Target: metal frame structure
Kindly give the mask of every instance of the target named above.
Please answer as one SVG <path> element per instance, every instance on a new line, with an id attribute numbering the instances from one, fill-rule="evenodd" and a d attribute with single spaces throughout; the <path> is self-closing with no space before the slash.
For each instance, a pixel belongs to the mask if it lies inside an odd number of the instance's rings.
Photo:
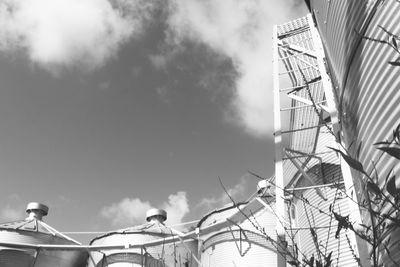
<path id="1" fill-rule="evenodd" d="M 277 226 L 278 242 L 282 241 L 282 247 L 285 247 L 285 231 L 284 218 L 285 212 L 285 191 L 294 191 L 294 188 L 285 189 L 285 183 L 290 178 L 292 186 L 300 177 L 304 177 L 311 181 L 307 174 L 310 167 L 321 163 L 321 157 L 317 156 L 316 146 L 322 130 L 332 133 L 333 142 L 337 148 L 341 150 L 341 145 L 339 140 L 340 128 L 335 100 L 331 81 L 325 63 L 325 56 L 321 40 L 311 15 L 284 24 L 274 26 L 273 37 L 273 70 L 274 92 L 274 125 L 275 155 L 276 196 Z M 339 158 L 343 178 L 347 195 L 354 197 L 348 201 L 352 216 L 351 221 L 361 223 L 360 212 L 357 201 L 350 169 L 346 162 Z M 326 199 L 321 188 L 325 185 L 319 186 L 312 183 L 310 188 L 315 189 L 317 194 Z M 278 266 L 287 266 L 284 257 L 285 253 L 278 253 Z M 358 251 L 356 237 L 352 234 L 350 239 L 353 251 Z M 336 153 L 327 149 L 323 154 Z M 300 155 L 295 157 L 294 152 Z"/>

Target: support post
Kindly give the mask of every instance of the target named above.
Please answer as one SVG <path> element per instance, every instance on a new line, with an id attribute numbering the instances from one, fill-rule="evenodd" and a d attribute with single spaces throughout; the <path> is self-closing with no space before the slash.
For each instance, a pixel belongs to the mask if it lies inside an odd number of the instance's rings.
<path id="1" fill-rule="evenodd" d="M 283 165 L 282 138 L 280 108 L 279 72 L 278 33 L 276 24 L 273 29 L 273 83 L 274 91 L 273 89 L 274 97 L 274 131 L 275 153 L 275 167 L 276 201 L 276 208 L 277 220 L 276 224 L 277 240 L 277 267 L 286 267 L 286 249 L 285 230 L 283 225 L 285 212 L 284 193 Z"/>

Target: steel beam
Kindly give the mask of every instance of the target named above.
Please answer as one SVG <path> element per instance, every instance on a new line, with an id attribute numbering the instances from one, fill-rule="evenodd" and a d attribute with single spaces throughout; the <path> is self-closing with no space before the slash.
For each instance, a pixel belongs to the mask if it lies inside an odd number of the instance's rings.
<path id="1" fill-rule="evenodd" d="M 277 267 L 286 267 L 286 248 L 285 231 L 283 223 L 284 221 L 285 208 L 284 197 L 284 188 L 283 165 L 282 157 L 283 157 L 282 133 L 281 126 L 280 101 L 279 79 L 279 61 L 278 42 L 279 44 L 277 26 L 275 25 L 273 29 L 273 71 L 274 115 L 274 131 L 275 153 L 275 174 L 276 196 L 276 208 L 277 220 L 276 224 L 277 240 L 277 247 L 278 251 L 277 256 Z"/>

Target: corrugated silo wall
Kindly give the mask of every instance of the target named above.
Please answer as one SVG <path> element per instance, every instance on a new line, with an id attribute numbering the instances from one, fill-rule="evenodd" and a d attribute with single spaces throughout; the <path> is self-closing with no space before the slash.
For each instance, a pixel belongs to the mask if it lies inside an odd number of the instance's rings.
<path id="1" fill-rule="evenodd" d="M 400 2 L 392 0 L 382 1 L 365 1 L 343 0 L 339 1 L 319 0 L 312 0 L 311 6 L 326 52 L 328 63 L 336 87 L 337 102 L 343 129 L 344 138 L 347 145 L 353 143 L 350 153 L 356 157 L 356 149 L 361 142 L 359 159 L 368 173 L 372 173 L 374 162 L 382 185 L 387 174 L 395 166 L 396 175 L 399 176 L 398 160 L 385 153 L 381 153 L 373 144 L 380 141 L 392 140 L 392 132 L 400 122 L 400 66 L 389 65 L 388 61 L 396 61 L 400 56 L 390 45 L 366 39 L 361 37 L 369 37 L 377 40 L 390 41 L 389 35 L 384 31 L 386 30 L 400 37 Z M 359 196 L 363 198 L 362 183 L 359 173 L 353 171 L 353 179 Z M 400 233 L 393 233 L 392 240 L 400 240 Z M 396 260 L 400 260 L 400 252 L 393 256 Z M 369 218 L 364 213 L 364 219 L 368 224 Z M 398 247 L 394 250 L 399 251 Z"/>
<path id="2" fill-rule="evenodd" d="M 321 254 L 326 256 L 332 252 L 333 266 L 358 266 L 357 262 L 354 258 L 350 248 L 348 240 L 352 240 L 354 234 L 342 230 L 336 239 L 337 222 L 330 210 L 345 216 L 349 215 L 348 200 L 344 193 L 344 186 L 338 184 L 343 180 L 339 163 L 338 158 L 328 147 L 334 145 L 334 139 L 332 134 L 324 127 L 320 130 L 315 153 L 321 155 L 322 159 L 322 164 L 316 160 L 311 160 L 307 173 L 316 185 L 331 184 L 336 184 L 332 186 L 320 188 L 321 192 L 325 195 L 325 199 L 313 189 L 307 189 L 295 192 L 292 209 L 296 210 L 290 214 L 296 216 L 290 221 L 294 221 L 293 230 L 288 233 L 295 234 L 297 245 L 300 251 L 300 258 L 305 255 L 308 259 L 313 255 L 318 260 L 317 244 Z M 302 176 L 296 185 L 297 188 L 307 187 L 313 184 Z M 316 240 L 313 236 L 310 227 L 316 232 Z"/>
<path id="3" fill-rule="evenodd" d="M 247 220 L 241 224 L 241 230 L 233 225 L 231 229 L 227 228 L 219 230 L 206 236 L 200 237 L 203 241 L 201 252 L 201 262 L 203 267 L 236 266 L 245 266 L 260 267 L 269 266 L 273 267 L 277 265 L 277 258 L 276 251 L 273 245 L 265 236 L 265 234 L 254 228 L 252 223 Z M 253 222 L 261 226 L 271 238 L 275 238 L 275 228 L 276 218 L 272 211 L 263 209 L 251 218 Z M 224 214 L 215 214 L 216 217 L 210 215 L 209 220 L 213 220 Z M 272 208 L 274 206 L 271 202 Z"/>
<path id="4" fill-rule="evenodd" d="M 193 257 L 191 252 L 196 253 L 197 251 L 197 241 L 190 241 L 183 244 L 177 240 L 174 242 L 167 242 L 161 245 L 149 246 L 143 246 L 143 249 L 138 248 L 119 250 L 111 250 L 95 252 L 92 252 L 88 261 L 88 267 L 107 266 L 107 264 L 118 267 L 119 266 L 141 266 L 144 262 L 149 267 L 155 267 L 159 266 L 170 267 L 182 267 L 184 266 L 197 267 L 197 264 Z M 91 245 L 103 245 L 101 246 L 128 244 L 140 244 L 159 239 L 169 237 L 169 235 L 161 234 L 155 234 L 143 232 L 135 232 L 131 233 L 115 233 L 95 240 Z"/>
<path id="5" fill-rule="evenodd" d="M 367 171 L 371 171 L 373 161 L 377 163 L 380 153 L 372 144 L 392 138 L 392 131 L 400 122 L 400 67 L 390 65 L 387 61 L 395 61 L 399 55 L 388 45 L 359 38 L 364 24 L 366 31 L 363 35 L 381 40 L 388 40 L 388 36 L 380 27 L 384 28 L 393 33 L 400 35 L 400 3 L 396 1 L 381 1 L 379 5 L 375 6 L 375 1 L 355 1 L 351 0 L 343 1 L 314 0 L 311 5 L 325 49 L 332 76 L 336 87 L 337 101 L 340 111 L 342 125 L 347 143 L 353 142 L 355 149 L 362 141 L 360 159 Z M 378 170 L 383 177 L 395 163 L 394 158 L 385 156 L 378 163 Z M 343 100 L 341 104 L 341 94 L 343 94 Z"/>

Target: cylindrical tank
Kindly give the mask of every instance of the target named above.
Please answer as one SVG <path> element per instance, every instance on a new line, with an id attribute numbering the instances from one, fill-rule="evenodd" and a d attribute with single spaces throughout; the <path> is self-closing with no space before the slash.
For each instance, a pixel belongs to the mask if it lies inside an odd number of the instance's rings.
<path id="1" fill-rule="evenodd" d="M 175 230 L 164 225 L 164 222 L 167 218 L 167 214 L 164 210 L 156 209 L 152 209 L 147 212 L 146 217 L 147 223 L 137 226 L 119 230 L 97 237 L 90 242 L 90 245 L 95 246 L 128 245 L 140 245 L 150 241 L 166 239 L 164 243 L 150 246 L 145 245 L 140 248 L 130 248 L 119 250 L 107 250 L 96 252 L 91 252 L 88 262 L 89 267 L 107 266 L 118 267 L 146 266 L 153 267 L 194 267 L 198 266 L 193 256 L 197 256 L 197 240 L 185 241 L 183 244 L 179 239 L 171 240 L 167 240 L 168 237 L 176 236 Z"/>
<path id="2" fill-rule="evenodd" d="M 42 217 L 48 214 L 48 207 L 39 203 L 33 202 L 28 204 L 26 211 L 29 215 L 26 219 L 7 223 L 0 224 L 0 241 L 6 243 L 22 243 L 32 245 L 42 244 L 59 245 L 78 245 L 79 243 L 60 233 L 42 221 Z M 33 266 L 48 267 L 60 266 L 67 267 L 81 267 L 85 266 L 88 254 L 80 251 L 42 250 L 37 250 L 29 248 L 15 249 L 15 248 L 0 246 L 0 266 L 5 267 L 29 267 Z"/>
<path id="3" fill-rule="evenodd" d="M 254 267 L 269 266 L 277 266 L 277 254 L 274 245 L 270 240 L 276 238 L 275 229 L 276 221 L 276 217 L 273 213 L 274 205 L 272 196 L 268 194 L 268 185 L 265 183 L 258 186 L 260 197 L 269 208 L 268 208 L 258 201 L 254 200 L 248 203 L 230 206 L 214 211 L 205 216 L 199 223 L 198 227 L 201 229 L 212 225 L 229 218 L 236 218 L 245 213 L 250 215 L 237 225 L 233 222 L 230 226 L 220 228 L 210 233 L 202 234 L 200 229 L 200 240 L 202 240 L 201 251 L 201 262 L 203 267 L 225 266 L 250 266 Z M 257 230 L 255 224 L 259 227 Z"/>

